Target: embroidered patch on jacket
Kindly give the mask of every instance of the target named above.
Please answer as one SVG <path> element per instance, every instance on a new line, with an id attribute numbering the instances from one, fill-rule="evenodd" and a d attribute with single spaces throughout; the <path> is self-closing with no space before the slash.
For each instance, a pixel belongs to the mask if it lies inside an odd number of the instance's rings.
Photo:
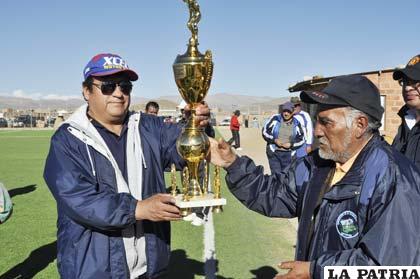
<path id="1" fill-rule="evenodd" d="M 347 239 L 356 237 L 358 234 L 358 228 L 357 217 L 355 213 L 351 211 L 343 211 L 338 217 L 336 221 L 336 228 L 339 234 L 343 237 Z"/>

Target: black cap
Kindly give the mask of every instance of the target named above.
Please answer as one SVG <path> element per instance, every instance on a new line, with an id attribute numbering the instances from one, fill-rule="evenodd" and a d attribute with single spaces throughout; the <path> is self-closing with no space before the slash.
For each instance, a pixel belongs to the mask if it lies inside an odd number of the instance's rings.
<path id="1" fill-rule="evenodd" d="M 399 80 L 405 77 L 407 77 L 411 79 L 416 81 L 420 81 L 420 55 L 417 55 L 410 59 L 405 68 L 403 69 L 398 70 L 393 73 L 393 79 L 395 80 Z"/>
<path id="2" fill-rule="evenodd" d="M 380 102 L 380 93 L 378 89 L 370 80 L 363 76 L 359 75 L 348 75 L 334 78 L 328 84 L 322 91 L 312 92 L 302 91 L 300 97 L 302 101 L 308 103 L 323 104 L 341 106 L 349 106 L 361 111 L 380 121 L 382 117 L 384 110 Z"/>

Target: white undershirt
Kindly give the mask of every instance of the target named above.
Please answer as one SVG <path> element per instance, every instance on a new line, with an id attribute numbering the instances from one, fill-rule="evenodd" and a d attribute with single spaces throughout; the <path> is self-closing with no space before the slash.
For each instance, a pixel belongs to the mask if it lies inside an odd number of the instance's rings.
<path id="1" fill-rule="evenodd" d="M 404 117 L 405 121 L 407 125 L 410 130 L 414 127 L 417 121 L 416 120 L 416 113 L 415 109 L 411 109 L 407 111 L 405 116 Z"/>

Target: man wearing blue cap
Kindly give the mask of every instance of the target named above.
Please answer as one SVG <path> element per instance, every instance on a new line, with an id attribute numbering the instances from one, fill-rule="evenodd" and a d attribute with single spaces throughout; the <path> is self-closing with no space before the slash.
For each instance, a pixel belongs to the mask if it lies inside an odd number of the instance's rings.
<path id="1" fill-rule="evenodd" d="M 280 173 L 286 169 L 290 164 L 295 154 L 295 151 L 304 144 L 304 131 L 299 121 L 293 117 L 294 106 L 291 102 L 287 102 L 279 106 L 279 113 L 272 116 L 263 127 L 262 134 L 264 139 L 267 143 L 266 152 L 269 162 L 271 173 Z"/>
<path id="2" fill-rule="evenodd" d="M 226 180 L 230 191 L 246 206 L 250 209 L 270 217 L 299 218 L 295 261 L 280 263 L 280 268 L 290 270 L 287 274 L 275 276 L 276 279 L 315 278 L 328 278 L 323 273 L 325 266 L 377 265 L 398 266 L 420 265 L 419 217 L 420 205 L 420 173 L 413 163 L 385 142 L 379 135 L 380 122 L 383 112 L 380 102 L 380 93 L 374 84 L 365 77 L 356 75 L 333 78 L 321 92 L 301 92 L 302 102 L 318 104 L 318 110 L 314 134 L 318 139 L 320 144 L 318 149 L 292 163 L 286 172 L 266 176 L 261 166 L 256 166 L 252 160 L 246 156 L 238 157 L 225 142 L 211 140 L 211 163 L 224 167 L 227 172 Z"/>
<path id="3" fill-rule="evenodd" d="M 61 278 L 159 278 L 164 272 L 169 262 L 170 248 L 170 221 L 179 220 L 181 216 L 172 196 L 165 193 L 165 186 L 163 173 L 173 162 L 180 169 L 185 164 L 176 152 L 175 142 L 180 132 L 180 126 L 165 124 L 162 119 L 153 115 L 129 112 L 129 108 L 133 81 L 138 80 L 138 75 L 130 69 L 124 59 L 114 54 L 106 53 L 97 55 L 90 60 L 84 70 L 83 95 L 87 104 L 79 108 L 54 134 L 45 167 L 44 177 L 57 203 L 58 215 L 58 248 L 57 263 Z M 201 126 L 206 126 L 209 110 L 206 105 L 201 105 L 197 110 L 197 120 Z"/>

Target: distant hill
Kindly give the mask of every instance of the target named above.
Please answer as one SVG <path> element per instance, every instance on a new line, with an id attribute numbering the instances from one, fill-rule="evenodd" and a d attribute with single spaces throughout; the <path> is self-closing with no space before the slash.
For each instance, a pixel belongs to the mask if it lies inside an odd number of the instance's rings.
<path id="1" fill-rule="evenodd" d="M 237 109 L 241 110 L 244 113 L 254 113 L 272 111 L 276 111 L 279 104 L 283 103 L 289 99 L 290 97 L 276 98 L 265 96 L 253 96 L 228 93 L 218 93 L 214 94 L 210 94 L 205 98 L 211 108 L 216 112 L 230 112 Z M 0 96 L 0 109 L 8 108 L 21 110 L 38 109 L 61 110 L 59 109 L 73 110 L 85 103 L 85 101 L 81 98 L 68 99 L 64 100 L 60 99 L 36 99 Z M 133 97 L 131 104 L 133 109 L 138 110 L 143 110 L 147 102 L 151 100 L 157 101 L 159 104 L 161 109 L 175 109 L 182 99 L 179 95 L 171 95 L 167 96 L 162 96 L 155 99 L 151 99 L 140 97 Z"/>

